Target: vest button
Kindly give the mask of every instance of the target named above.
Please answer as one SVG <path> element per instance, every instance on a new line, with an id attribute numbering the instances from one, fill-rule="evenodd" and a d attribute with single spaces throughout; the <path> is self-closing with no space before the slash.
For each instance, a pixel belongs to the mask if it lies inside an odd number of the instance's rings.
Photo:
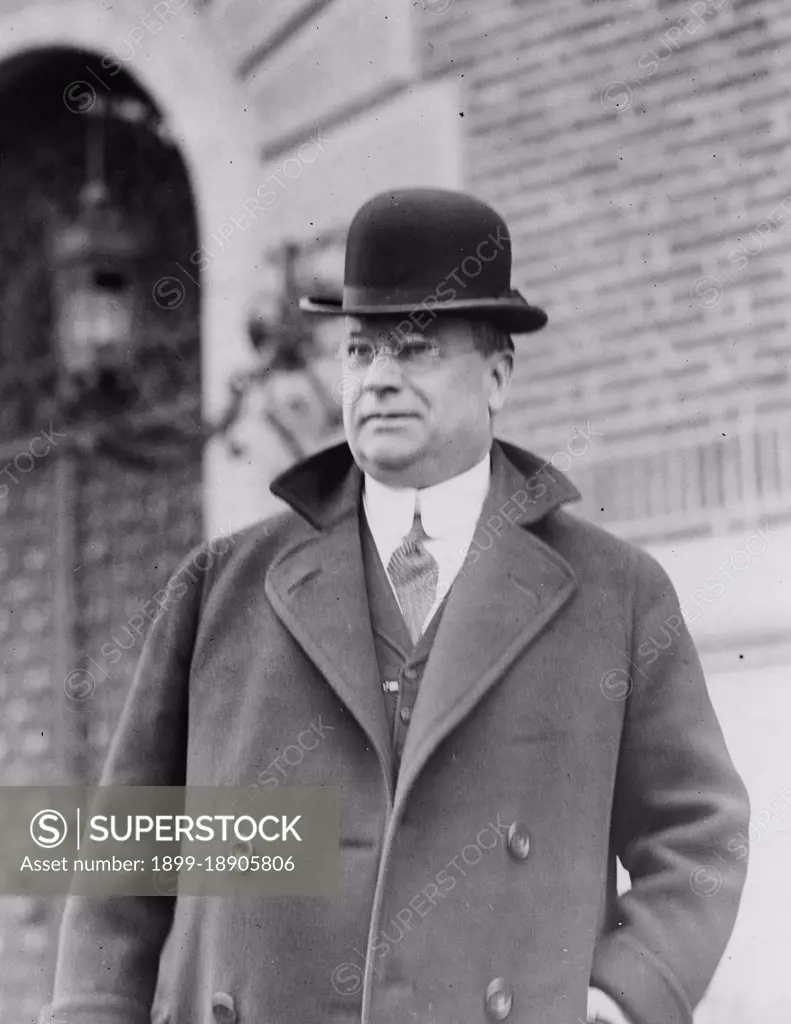
<path id="1" fill-rule="evenodd" d="M 517 860 L 527 860 L 530 849 L 530 836 L 524 824 L 515 821 L 509 828 L 507 838 L 507 848 L 510 855 Z"/>
<path id="2" fill-rule="evenodd" d="M 509 1015 L 513 1005 L 513 991 L 504 978 L 496 978 L 491 981 L 486 990 L 485 1003 L 486 1009 L 490 1018 L 496 1021 L 504 1021 Z"/>
<path id="3" fill-rule="evenodd" d="M 399 712 L 401 719 L 404 723 L 409 723 L 411 716 L 411 708 L 408 706 L 403 706 Z"/>
<path id="4" fill-rule="evenodd" d="M 402 675 L 403 679 L 409 682 L 413 682 L 418 679 L 419 673 L 417 669 L 413 666 L 407 666 L 402 669 Z"/>
<path id="5" fill-rule="evenodd" d="M 237 857 L 236 865 L 233 871 L 242 872 L 249 870 L 249 858 L 254 852 L 254 846 L 250 840 L 236 840 L 231 844 L 228 855 Z M 248 860 L 248 866 L 246 869 L 241 867 L 240 859 L 245 856 Z"/>
<path id="6" fill-rule="evenodd" d="M 228 993 L 222 992 L 215 992 L 212 997 L 212 1010 L 215 1021 L 219 1024 L 235 1024 L 237 1018 L 234 1000 Z"/>

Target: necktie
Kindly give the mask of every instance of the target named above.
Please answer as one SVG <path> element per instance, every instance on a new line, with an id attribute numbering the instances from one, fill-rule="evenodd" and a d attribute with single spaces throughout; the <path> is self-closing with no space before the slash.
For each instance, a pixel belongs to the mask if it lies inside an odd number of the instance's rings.
<path id="1" fill-rule="evenodd" d="M 437 588 L 438 564 L 432 555 L 425 549 L 424 542 L 427 538 L 418 512 L 416 512 L 411 530 L 393 554 L 387 566 L 387 573 L 394 586 L 403 615 L 413 643 L 419 639 L 427 616 L 435 600 Z"/>

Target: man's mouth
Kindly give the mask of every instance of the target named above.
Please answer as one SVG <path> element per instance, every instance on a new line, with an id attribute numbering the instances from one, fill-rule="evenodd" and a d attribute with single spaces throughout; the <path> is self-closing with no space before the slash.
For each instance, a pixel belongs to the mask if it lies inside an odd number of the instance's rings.
<path id="1" fill-rule="evenodd" d="M 414 419 L 418 418 L 416 413 L 410 412 L 373 412 L 362 415 L 361 421 L 363 424 L 372 421 L 397 421 L 407 419 Z"/>

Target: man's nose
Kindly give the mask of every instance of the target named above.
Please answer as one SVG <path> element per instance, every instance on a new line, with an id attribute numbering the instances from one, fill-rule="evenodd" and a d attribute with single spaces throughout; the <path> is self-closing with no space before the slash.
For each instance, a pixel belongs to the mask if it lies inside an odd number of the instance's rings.
<path id="1" fill-rule="evenodd" d="M 378 353 L 374 358 L 372 364 L 367 370 L 363 386 L 374 390 L 393 388 L 397 389 L 403 386 L 402 370 L 398 360 L 388 353 Z"/>

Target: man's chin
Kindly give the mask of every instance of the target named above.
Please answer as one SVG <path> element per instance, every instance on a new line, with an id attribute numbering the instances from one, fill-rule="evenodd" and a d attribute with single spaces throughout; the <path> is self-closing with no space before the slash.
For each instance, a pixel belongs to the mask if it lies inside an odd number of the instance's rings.
<path id="1" fill-rule="evenodd" d="M 360 447 L 357 451 L 357 459 L 365 470 L 375 474 L 377 469 L 386 472 L 391 472 L 409 468 L 417 462 L 420 458 L 422 451 L 419 447 L 390 439 L 372 440 Z"/>

